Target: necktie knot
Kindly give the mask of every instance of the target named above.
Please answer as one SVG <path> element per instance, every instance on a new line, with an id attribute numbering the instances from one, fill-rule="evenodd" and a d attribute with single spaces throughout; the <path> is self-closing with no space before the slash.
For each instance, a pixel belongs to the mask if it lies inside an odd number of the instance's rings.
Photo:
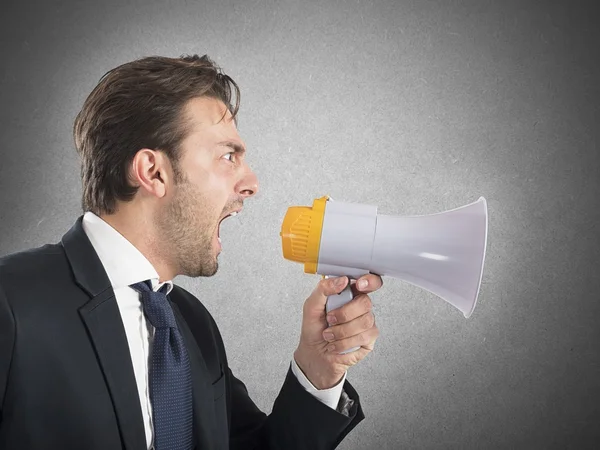
<path id="1" fill-rule="evenodd" d="M 139 292 L 141 297 L 144 313 L 148 321 L 156 328 L 173 328 L 177 327 L 172 309 L 168 301 L 166 294 L 167 285 L 165 285 L 158 291 L 154 291 L 151 287 L 151 280 L 146 281 L 133 284 L 130 287 Z"/>

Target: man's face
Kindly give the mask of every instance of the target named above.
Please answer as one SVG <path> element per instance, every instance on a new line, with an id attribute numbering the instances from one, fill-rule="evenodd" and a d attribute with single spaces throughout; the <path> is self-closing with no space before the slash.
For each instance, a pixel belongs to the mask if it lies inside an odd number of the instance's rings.
<path id="1" fill-rule="evenodd" d="M 194 277 L 203 276 L 213 276 L 218 270 L 217 256 L 222 249 L 218 239 L 220 221 L 233 211 L 241 209 L 244 199 L 255 195 L 258 190 L 258 179 L 244 161 L 245 148 L 229 112 L 221 121 L 226 108 L 221 101 L 210 98 L 197 98 L 190 101 L 187 106 L 187 116 L 192 125 L 190 131 L 182 143 L 179 167 L 183 180 L 178 184 L 172 183 L 163 209 L 157 220 L 162 239 L 169 257 L 175 265 L 178 274 Z"/>

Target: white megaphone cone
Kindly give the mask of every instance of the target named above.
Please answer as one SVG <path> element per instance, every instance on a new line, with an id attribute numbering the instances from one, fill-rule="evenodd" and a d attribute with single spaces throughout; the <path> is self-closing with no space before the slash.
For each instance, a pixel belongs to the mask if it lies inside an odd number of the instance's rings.
<path id="1" fill-rule="evenodd" d="M 468 318 L 475 308 L 482 278 L 486 250 L 488 225 L 487 204 L 484 196 L 469 205 L 436 214 L 416 216 L 396 216 L 377 214 L 377 206 L 332 201 L 329 196 L 314 200 L 313 207 L 289 207 L 281 229 L 284 259 L 305 263 L 305 273 L 317 273 L 328 277 L 347 276 L 355 279 L 365 274 L 370 273 L 401 279 L 430 292 L 446 301 L 458 309 Z M 345 304 L 353 298 L 349 283 L 344 291 L 327 299 L 327 312 Z M 355 351 L 357 347 L 344 353 Z"/>

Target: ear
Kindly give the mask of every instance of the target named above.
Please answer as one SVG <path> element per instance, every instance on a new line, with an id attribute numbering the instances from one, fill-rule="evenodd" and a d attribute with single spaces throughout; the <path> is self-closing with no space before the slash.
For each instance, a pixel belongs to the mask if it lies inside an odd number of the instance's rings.
<path id="1" fill-rule="evenodd" d="M 168 159 L 163 152 L 145 148 L 138 151 L 134 157 L 132 163 L 131 172 L 134 183 L 138 185 L 140 189 L 150 195 L 160 198 L 165 197 L 171 178 L 171 167 Z"/>

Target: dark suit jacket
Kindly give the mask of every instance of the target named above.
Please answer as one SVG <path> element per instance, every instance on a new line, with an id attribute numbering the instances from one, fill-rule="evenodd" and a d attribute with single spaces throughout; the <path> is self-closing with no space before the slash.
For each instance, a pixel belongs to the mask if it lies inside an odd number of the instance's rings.
<path id="1" fill-rule="evenodd" d="M 146 446 L 141 410 L 127 340 L 113 290 L 102 265 L 84 231 L 81 216 L 60 242 L 0 258 L 0 450 L 44 449 L 111 450 L 115 449 L 144 450 Z M 189 351 L 193 381 L 194 441 L 198 449 L 333 449 L 364 417 L 357 393 L 347 380 L 343 388 L 355 402 L 348 417 L 332 409 L 305 391 L 289 368 L 284 382 L 270 415 L 262 413 L 250 398 L 245 385 L 231 373 L 219 330 L 212 316 L 194 296 L 176 285 L 168 296 Z"/>

